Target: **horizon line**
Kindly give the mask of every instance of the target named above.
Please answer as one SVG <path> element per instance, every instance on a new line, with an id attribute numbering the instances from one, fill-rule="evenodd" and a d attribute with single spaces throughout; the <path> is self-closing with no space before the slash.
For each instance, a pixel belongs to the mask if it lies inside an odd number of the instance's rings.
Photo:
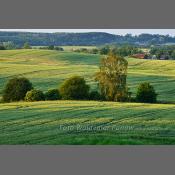
<path id="1" fill-rule="evenodd" d="M 175 29 L 0 29 L 0 32 L 10 32 L 33 33 L 106 33 L 115 35 L 126 36 L 124 35 L 130 34 L 132 36 L 138 36 L 142 34 L 159 35 L 165 36 L 168 35 L 172 37 L 175 37 Z"/>

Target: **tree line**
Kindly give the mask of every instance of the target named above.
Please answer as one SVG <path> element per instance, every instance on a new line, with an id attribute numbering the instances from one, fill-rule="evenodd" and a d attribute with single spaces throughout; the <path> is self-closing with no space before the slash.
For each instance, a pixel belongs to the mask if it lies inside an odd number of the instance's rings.
<path id="1" fill-rule="evenodd" d="M 139 54 L 144 52 L 139 48 L 136 46 L 134 46 L 126 44 L 127 45 L 108 45 L 95 48 L 90 49 L 84 48 L 74 49 L 71 51 L 78 52 L 94 54 L 107 55 L 111 53 L 124 57 L 129 56 L 136 54 Z"/>
<path id="2" fill-rule="evenodd" d="M 160 59 L 162 55 L 163 57 L 164 55 L 165 59 L 174 59 L 175 61 L 175 46 L 165 46 L 157 47 L 153 46 L 155 47 L 151 47 L 150 52 L 150 54 L 154 55 L 158 58 L 156 59 Z"/>
<path id="3" fill-rule="evenodd" d="M 130 102 L 135 101 L 133 102 L 155 103 L 157 99 L 157 94 L 155 91 L 153 86 L 146 82 L 139 85 L 137 90 L 136 97 L 132 97 L 132 94 L 127 86 L 127 70 L 128 64 L 127 60 L 123 57 L 115 55 L 111 52 L 110 54 L 102 58 L 99 70 L 94 76 L 94 78 L 98 85 L 98 90 L 90 90 L 90 86 L 86 82 L 84 78 L 80 76 L 74 76 L 69 78 L 62 83 L 60 87 L 61 88 L 51 89 L 44 93 L 40 90 L 34 88 L 32 84 L 27 78 L 23 77 L 16 77 L 9 80 L 5 86 L 3 92 L 3 96 L 2 101 L 5 102 L 22 101 L 20 100 L 31 101 L 54 100 L 92 100 L 107 101 Z"/>
<path id="4" fill-rule="evenodd" d="M 92 45 L 94 46 L 99 45 L 110 44 L 114 43 L 121 44 L 125 43 L 132 44 L 144 45 L 159 44 L 171 43 L 175 43 L 175 37 L 169 36 L 170 35 L 148 34 L 142 34 L 134 36 L 135 35 L 127 34 L 123 36 L 121 35 L 117 35 L 101 32 L 77 33 L 42 33 L 20 32 L 5 32 L 1 31 L 0 34 L 0 41 L 4 42 L 11 41 L 15 43 L 16 45 L 21 46 L 26 42 L 28 42 L 33 46 L 37 46 L 58 45 L 63 46 L 67 45 L 71 46 L 75 45 L 80 46 L 87 46 Z"/>
<path id="5" fill-rule="evenodd" d="M 25 42 L 23 46 L 19 46 L 15 44 L 11 41 L 7 41 L 9 42 L 4 42 L 0 43 L 0 50 L 6 50 L 21 49 L 32 49 L 32 46 L 27 42 Z M 64 49 L 62 47 L 51 45 L 47 46 L 40 46 L 35 48 L 39 49 L 54 50 L 60 51 L 64 51 Z"/>

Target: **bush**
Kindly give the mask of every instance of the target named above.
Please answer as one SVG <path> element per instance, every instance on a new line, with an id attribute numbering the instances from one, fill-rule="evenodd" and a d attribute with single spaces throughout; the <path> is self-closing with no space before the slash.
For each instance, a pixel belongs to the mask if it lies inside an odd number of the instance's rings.
<path id="1" fill-rule="evenodd" d="M 55 45 L 54 50 L 60 51 L 64 51 L 65 50 L 61 47 L 56 46 Z"/>
<path id="2" fill-rule="evenodd" d="M 23 77 L 19 78 L 14 78 L 9 80 L 4 89 L 3 94 L 3 101 L 6 102 L 17 101 L 24 100 L 24 98 L 25 96 L 28 90 L 29 92 L 32 88 L 32 83 L 27 79 Z"/>
<path id="3" fill-rule="evenodd" d="M 107 45 L 106 47 L 102 47 L 99 51 L 101 55 L 106 55 L 110 53 L 110 49 Z"/>
<path id="4" fill-rule="evenodd" d="M 120 102 L 128 102 L 129 100 L 127 93 L 126 94 L 122 94 L 118 93 L 117 95 L 116 93 L 115 100 L 115 101 Z"/>
<path id="5" fill-rule="evenodd" d="M 3 42 L 3 47 L 4 45 L 5 49 L 9 50 L 16 49 L 18 47 L 11 41 L 7 41 L 9 42 Z"/>
<path id="6" fill-rule="evenodd" d="M 98 100 L 96 101 L 101 100 L 103 99 L 99 92 L 97 91 L 91 91 L 89 94 L 89 100 Z"/>
<path id="7" fill-rule="evenodd" d="M 6 50 L 6 48 L 2 45 L 0 45 L 0 50 Z"/>
<path id="8" fill-rule="evenodd" d="M 27 92 L 25 97 L 25 101 L 31 102 L 36 101 L 41 101 L 45 100 L 45 97 L 42 91 L 34 89 L 32 90 L 31 90 Z"/>
<path id="9" fill-rule="evenodd" d="M 50 45 L 49 47 L 48 45 L 48 50 L 54 50 L 54 45 Z"/>
<path id="10" fill-rule="evenodd" d="M 27 42 L 25 42 L 23 46 L 23 49 L 31 49 L 31 47 L 29 43 Z"/>
<path id="11" fill-rule="evenodd" d="M 94 54 L 98 54 L 98 49 L 94 48 L 95 49 L 90 50 L 90 53 Z"/>
<path id="12" fill-rule="evenodd" d="M 122 102 L 132 102 L 130 101 L 134 100 L 131 95 L 132 95 L 132 91 L 131 93 L 128 88 L 124 91 L 122 92 L 124 93 L 120 93 L 116 94 L 115 99 L 115 101 Z"/>
<path id="13" fill-rule="evenodd" d="M 63 83 L 60 88 L 60 93 L 63 99 L 68 100 L 72 100 L 74 99 L 78 100 L 83 99 L 88 99 L 89 93 L 89 87 L 86 83 L 84 79 L 84 78 L 78 76 L 74 76 L 70 78 Z"/>
<path id="14" fill-rule="evenodd" d="M 57 100 L 61 99 L 61 97 L 58 89 L 52 89 L 48 90 L 45 94 L 45 100 Z"/>
<path id="15" fill-rule="evenodd" d="M 136 100 L 137 102 L 150 103 L 155 103 L 157 100 L 157 95 L 155 91 L 153 86 L 146 82 L 145 83 L 141 83 L 138 88 L 136 95 Z"/>

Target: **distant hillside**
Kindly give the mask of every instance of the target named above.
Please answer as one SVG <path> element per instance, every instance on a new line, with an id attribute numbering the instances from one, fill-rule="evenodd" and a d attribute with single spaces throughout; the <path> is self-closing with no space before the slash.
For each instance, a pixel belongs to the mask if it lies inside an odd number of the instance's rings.
<path id="1" fill-rule="evenodd" d="M 98 32 L 82 33 L 40 33 L 20 32 L 0 32 L 0 42 L 12 41 L 16 44 L 20 46 L 27 42 L 34 46 L 57 45 L 61 45 L 59 46 L 66 45 L 94 45 L 115 44 L 121 44 L 125 43 L 132 44 L 144 45 L 151 44 L 164 44 L 171 43 L 169 44 L 175 43 L 175 37 L 172 37 L 168 35 L 160 35 L 142 34 L 137 36 L 133 36 L 129 34 L 125 35 L 125 36 L 109 34 L 109 33 Z"/>

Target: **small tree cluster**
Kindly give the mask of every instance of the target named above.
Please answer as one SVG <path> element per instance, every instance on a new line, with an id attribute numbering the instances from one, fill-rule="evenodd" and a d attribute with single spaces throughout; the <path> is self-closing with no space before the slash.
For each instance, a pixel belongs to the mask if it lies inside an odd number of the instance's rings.
<path id="1" fill-rule="evenodd" d="M 5 45 L 0 44 L 0 50 L 5 50 L 7 49 L 3 46 Z"/>
<path id="2" fill-rule="evenodd" d="M 61 47 L 52 45 L 50 45 L 46 47 L 42 47 L 39 49 L 45 49 L 52 50 L 63 51 L 65 50 Z"/>
<path id="3" fill-rule="evenodd" d="M 96 81 L 98 81 L 99 89 L 100 93 L 97 91 L 90 91 L 90 87 L 87 84 L 84 78 L 79 76 L 74 76 L 64 81 L 61 85 L 59 89 L 50 89 L 44 94 L 41 90 L 33 89 L 32 83 L 27 79 L 23 77 L 10 79 L 5 86 L 3 93 L 3 102 L 10 102 L 23 100 L 28 101 L 54 100 L 61 100 L 59 99 L 68 100 L 102 100 L 123 102 L 128 101 L 133 101 L 131 94 L 128 89 L 126 81 L 127 75 L 127 70 L 128 62 L 123 57 L 117 56 L 111 53 L 111 54 L 101 60 L 100 71 L 96 75 Z M 139 102 L 148 103 L 155 103 L 157 100 L 157 95 L 155 91 L 153 86 L 146 82 L 139 85 L 136 95 L 135 101 Z"/>
<path id="4" fill-rule="evenodd" d="M 31 49 L 31 47 L 29 43 L 27 42 L 25 42 L 23 46 L 23 49 Z"/>
<path id="5" fill-rule="evenodd" d="M 175 61 L 175 46 L 171 45 L 173 46 L 163 46 L 157 47 L 155 46 L 151 47 L 150 52 L 150 54 L 155 55 L 157 59 L 160 59 L 161 57 L 165 57 L 163 58 L 168 60 L 169 59 L 174 59 Z"/>
<path id="6" fill-rule="evenodd" d="M 96 75 L 96 81 L 98 81 L 99 88 L 101 93 L 101 97 L 104 97 L 105 100 L 112 101 L 124 102 L 127 101 L 134 101 L 148 103 L 155 103 L 157 100 L 157 95 L 155 91 L 153 86 L 152 86 L 148 83 L 143 83 L 139 85 L 136 96 L 135 101 L 131 96 L 131 92 L 129 92 L 126 82 L 127 74 L 127 68 L 128 64 L 126 60 L 122 57 L 114 55 L 116 54 L 111 53 L 106 57 L 101 60 L 100 70 Z M 92 94 L 91 98 L 96 95 Z"/>
<path id="7" fill-rule="evenodd" d="M 89 100 L 87 99 L 94 100 L 100 100 L 102 99 L 99 93 L 96 91 L 89 92 L 89 87 L 86 83 L 85 79 L 79 76 L 74 76 L 64 81 L 60 88 L 61 89 L 50 89 L 44 94 L 41 90 L 33 89 L 32 83 L 27 79 L 23 77 L 10 79 L 7 83 L 4 89 L 3 94 L 3 101 L 6 102 L 10 102 L 24 100 L 30 102 L 36 101 L 51 100 L 58 100 L 62 99 L 67 100 Z"/>
<path id="8" fill-rule="evenodd" d="M 4 46 L 6 50 L 10 50 L 18 48 L 17 45 L 16 45 L 11 41 L 6 41 L 8 42 L 3 42 L 3 46 Z"/>
<path id="9" fill-rule="evenodd" d="M 112 46 L 108 45 L 104 45 L 106 46 L 102 46 L 97 48 L 87 49 L 88 48 L 83 48 L 72 50 L 75 52 L 80 52 L 94 54 L 109 55 L 111 52 L 116 55 L 124 57 L 126 56 L 130 56 L 130 55 L 143 53 L 143 51 L 137 47 L 136 46 L 126 45 L 110 45 Z"/>

